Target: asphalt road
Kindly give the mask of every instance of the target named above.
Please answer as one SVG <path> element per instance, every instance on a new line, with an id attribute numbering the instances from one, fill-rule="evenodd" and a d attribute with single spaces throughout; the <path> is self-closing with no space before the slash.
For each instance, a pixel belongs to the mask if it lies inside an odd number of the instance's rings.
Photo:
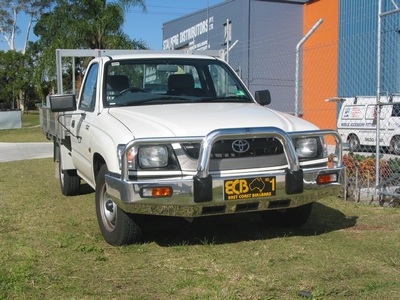
<path id="1" fill-rule="evenodd" d="M 6 162 L 11 161 L 31 159 L 46 158 L 53 156 L 53 143 L 47 142 L 42 143 L 0 143 L 0 162 Z"/>

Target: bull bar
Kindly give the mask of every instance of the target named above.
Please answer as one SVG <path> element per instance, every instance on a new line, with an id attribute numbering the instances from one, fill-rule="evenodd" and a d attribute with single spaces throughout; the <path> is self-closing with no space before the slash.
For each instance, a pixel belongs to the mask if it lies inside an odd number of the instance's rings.
<path id="1" fill-rule="evenodd" d="M 134 139 L 125 146 L 124 153 L 121 158 L 121 176 L 109 173 L 106 177 L 107 192 L 111 199 L 123 210 L 130 213 L 188 217 L 195 217 L 216 214 L 222 214 L 252 211 L 260 211 L 274 209 L 283 209 L 300 206 L 316 200 L 329 192 L 336 191 L 342 186 L 345 179 L 345 168 L 342 164 L 342 140 L 336 131 L 330 130 L 319 130 L 295 132 L 286 132 L 276 127 L 259 127 L 251 128 L 216 129 L 203 137 L 173 137 Z M 257 171 L 252 173 L 240 172 L 228 175 L 210 174 L 209 167 L 212 146 L 217 141 L 227 139 L 237 139 L 262 138 L 276 138 L 282 143 L 289 167 L 283 170 Z M 201 143 L 197 171 L 194 176 L 184 175 L 178 177 L 168 178 L 131 180 L 129 176 L 128 161 L 128 153 L 132 147 L 135 154 L 140 145 L 170 144 L 174 143 Z M 300 168 L 299 160 L 292 142 L 292 138 L 318 137 L 328 135 L 333 136 L 336 143 L 335 155 L 336 159 L 332 167 Z M 224 200 L 224 181 L 228 180 L 253 178 L 258 176 L 266 177 L 273 176 L 276 180 L 276 193 L 267 197 L 262 197 L 246 199 Z M 174 193 L 170 197 L 152 198 L 141 197 L 140 189 L 151 187 L 166 187 L 170 187 Z M 335 175 L 336 181 L 319 185 L 317 181 L 320 175 Z"/>

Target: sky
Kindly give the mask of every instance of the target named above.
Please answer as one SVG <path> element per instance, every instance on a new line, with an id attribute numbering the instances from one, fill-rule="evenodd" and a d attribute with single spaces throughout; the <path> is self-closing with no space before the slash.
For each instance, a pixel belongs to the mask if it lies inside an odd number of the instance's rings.
<path id="1" fill-rule="evenodd" d="M 150 49 L 157 50 L 162 50 L 162 24 L 169 21 L 180 17 L 214 5 L 223 2 L 224 0 L 152 0 L 145 0 L 147 12 L 144 12 L 138 7 L 131 8 L 129 12 L 126 13 L 124 26 L 123 28 L 125 33 L 129 35 L 132 39 L 143 40 Z M 21 30 L 20 34 L 16 36 L 15 43 L 16 50 L 22 50 L 28 21 L 27 16 L 20 14 L 18 17 L 17 23 Z M 2 36 L 0 36 L 0 50 L 9 51 L 9 47 Z M 29 37 L 30 42 L 38 39 L 31 30 Z"/>

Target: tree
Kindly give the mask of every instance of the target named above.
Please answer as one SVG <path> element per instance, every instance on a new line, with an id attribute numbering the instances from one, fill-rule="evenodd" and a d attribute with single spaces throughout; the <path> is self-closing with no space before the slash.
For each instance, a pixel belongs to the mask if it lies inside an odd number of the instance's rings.
<path id="1" fill-rule="evenodd" d="M 41 71 L 42 77 L 50 78 L 51 74 L 55 74 L 55 49 L 146 49 L 145 42 L 132 39 L 121 30 L 124 22 L 124 14 L 131 6 L 138 6 L 146 11 L 145 0 L 118 0 L 114 1 L 96 0 L 84 0 L 80 1 L 62 0 L 56 0 L 51 12 L 42 14 L 40 18 L 34 27 L 34 34 L 39 37 L 37 44 L 43 51 L 40 56 L 39 67 Z M 77 58 L 75 62 L 76 68 L 80 75 L 84 73 L 86 64 L 84 60 Z M 66 66 L 65 70 L 70 71 L 70 67 Z"/>
<path id="2" fill-rule="evenodd" d="M 140 6 L 145 10 L 144 0 L 123 0 L 108 2 L 104 0 L 86 0 L 78 1 L 56 0 L 56 4 L 51 12 L 43 14 L 34 28 L 34 34 L 40 37 L 40 43 L 47 48 L 53 45 L 57 45 L 57 48 L 79 48 L 100 49 L 123 48 L 144 48 L 146 44 L 142 41 L 131 40 L 121 29 L 124 22 L 124 12 L 132 6 Z"/>
<path id="3" fill-rule="evenodd" d="M 2 34 L 10 49 L 11 50 L 15 50 L 15 46 L 14 43 L 16 35 L 20 33 L 21 31 L 17 24 L 17 18 L 20 13 L 24 13 L 28 15 L 29 19 L 26 31 L 24 47 L 21 53 L 25 53 L 29 39 L 29 35 L 32 24 L 45 10 L 49 8 L 53 1 L 54 0 L 15 0 L 11 1 L 7 0 L 0 0 L 0 33 Z"/>
<path id="4" fill-rule="evenodd" d="M 7 107 L 14 109 L 18 107 L 18 103 L 17 103 L 20 98 L 21 94 L 23 94 L 24 88 L 27 84 L 27 80 L 30 78 L 25 76 L 29 73 L 26 67 L 26 61 L 27 57 L 20 52 L 14 50 L 10 50 L 5 52 L 0 50 L 0 82 L 2 87 L 1 90 L 0 99 L 5 103 Z"/>

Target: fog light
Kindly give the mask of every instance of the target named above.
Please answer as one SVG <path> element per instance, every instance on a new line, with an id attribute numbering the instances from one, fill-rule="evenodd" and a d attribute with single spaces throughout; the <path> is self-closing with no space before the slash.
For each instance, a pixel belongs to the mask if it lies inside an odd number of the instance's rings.
<path id="1" fill-rule="evenodd" d="M 317 183 L 320 184 L 325 184 L 335 182 L 339 181 L 338 180 L 338 176 L 335 172 L 334 174 L 327 174 L 319 175 L 317 179 Z"/>
<path id="2" fill-rule="evenodd" d="M 140 190 L 140 194 L 142 198 L 162 197 L 171 197 L 172 195 L 172 188 L 170 187 L 159 187 L 155 188 L 153 187 L 149 187 L 147 188 L 143 188 Z"/>

